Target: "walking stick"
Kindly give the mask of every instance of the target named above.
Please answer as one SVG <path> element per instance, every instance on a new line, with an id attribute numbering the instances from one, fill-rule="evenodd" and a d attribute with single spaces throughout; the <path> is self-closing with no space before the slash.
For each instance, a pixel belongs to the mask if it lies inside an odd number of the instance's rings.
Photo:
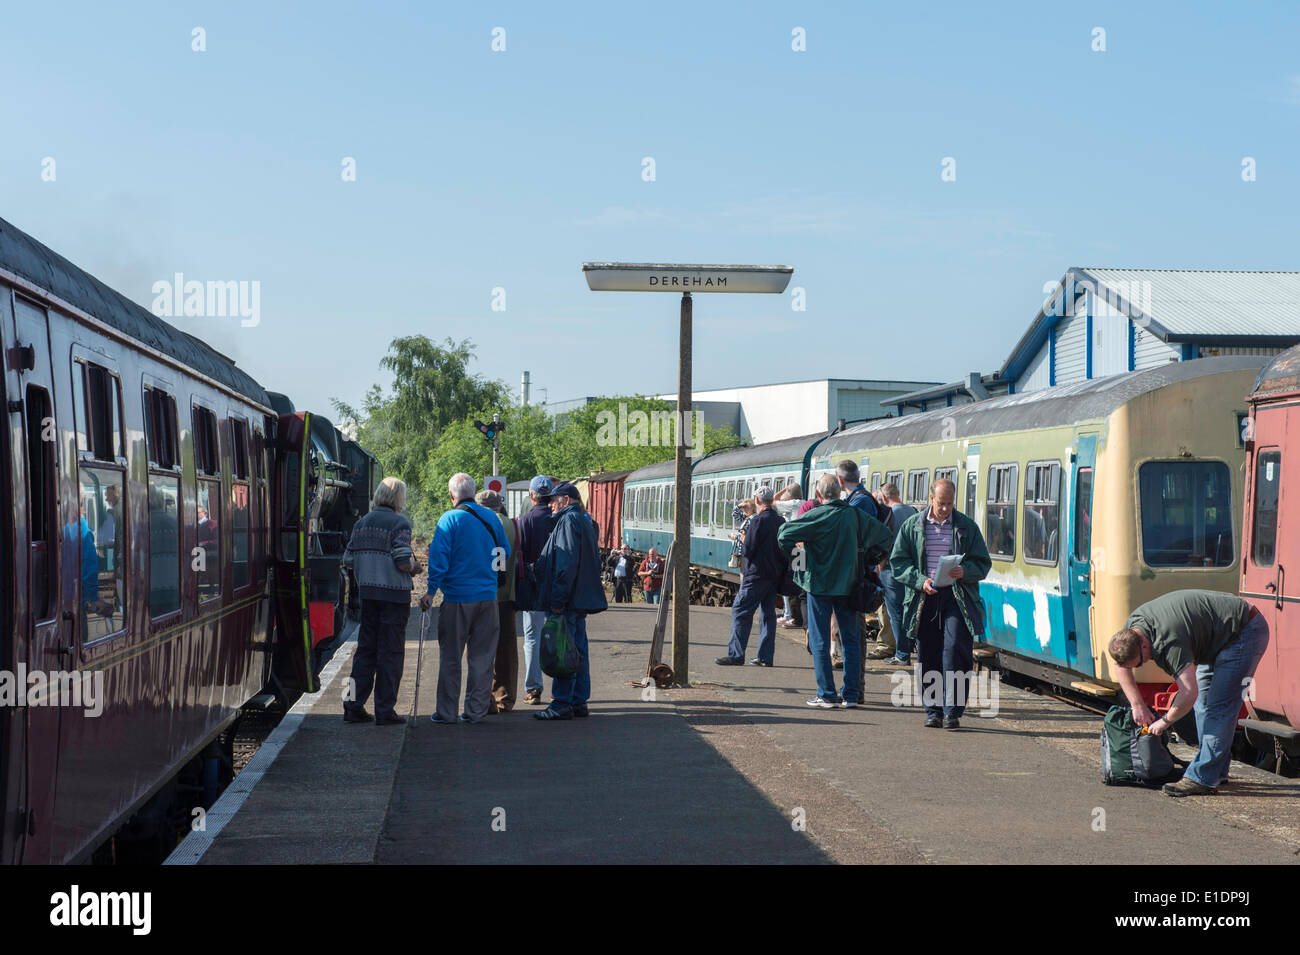
<path id="1" fill-rule="evenodd" d="M 422 610 L 421 615 L 421 622 L 417 655 L 417 671 L 412 708 L 412 717 L 418 717 L 418 702 L 420 682 L 422 670 L 422 651 L 428 619 L 429 610 Z"/>

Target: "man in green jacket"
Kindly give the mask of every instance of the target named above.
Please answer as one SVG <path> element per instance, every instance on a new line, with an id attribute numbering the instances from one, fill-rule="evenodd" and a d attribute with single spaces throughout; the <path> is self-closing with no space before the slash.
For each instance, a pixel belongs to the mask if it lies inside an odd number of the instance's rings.
<path id="1" fill-rule="evenodd" d="M 818 691 L 806 704 L 815 707 L 855 707 L 860 699 L 862 666 L 859 615 L 850 607 L 849 596 L 855 582 L 864 574 L 865 568 L 879 563 L 888 551 L 891 535 L 883 523 L 842 500 L 839 479 L 833 474 L 825 474 L 815 487 L 823 503 L 781 526 L 776 534 L 779 548 L 788 554 L 796 544 L 803 544 L 802 554 L 792 557 L 793 575 L 798 586 L 807 592 L 809 635 Z M 843 698 L 837 695 L 829 649 L 830 623 L 832 613 L 838 623 L 844 662 Z"/>
<path id="2" fill-rule="evenodd" d="M 933 481 L 926 510 L 907 519 L 898 531 L 890 559 L 893 581 L 905 588 L 903 615 L 905 633 L 918 647 L 923 702 L 926 712 L 925 727 L 956 729 L 963 714 L 973 665 L 973 639 L 984 632 L 984 618 L 977 582 L 987 575 L 992 565 L 978 524 L 954 509 L 955 485 L 947 478 Z M 961 560 L 951 571 L 951 582 L 937 587 L 935 578 L 942 558 L 960 554 Z"/>

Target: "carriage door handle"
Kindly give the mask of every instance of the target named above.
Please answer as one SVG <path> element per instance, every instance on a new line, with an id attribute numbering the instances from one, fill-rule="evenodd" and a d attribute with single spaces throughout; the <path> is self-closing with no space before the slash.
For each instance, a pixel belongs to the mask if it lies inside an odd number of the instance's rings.
<path id="1" fill-rule="evenodd" d="M 67 644 L 60 643 L 57 648 L 57 651 L 61 661 L 70 654 L 73 648 L 73 644 L 70 639 Z M 75 615 L 72 610 L 65 609 L 62 614 L 62 618 L 70 627 L 75 620 Z"/>
<path id="2" fill-rule="evenodd" d="M 1285 571 L 1284 566 L 1279 563 L 1278 568 L 1277 583 L 1275 589 L 1275 608 L 1280 610 L 1283 609 L 1284 599 L 1284 591 Z"/>

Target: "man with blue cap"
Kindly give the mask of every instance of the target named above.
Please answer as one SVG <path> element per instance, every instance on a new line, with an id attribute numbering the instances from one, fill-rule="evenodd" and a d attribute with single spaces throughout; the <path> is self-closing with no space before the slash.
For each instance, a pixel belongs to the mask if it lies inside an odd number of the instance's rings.
<path id="1" fill-rule="evenodd" d="M 586 622 L 587 615 L 608 609 L 600 574 L 601 564 L 597 547 L 595 524 L 583 508 L 577 488 L 567 482 L 553 487 L 550 505 L 556 523 L 535 567 L 539 606 L 545 608 L 550 616 L 562 617 L 569 635 L 580 656 L 580 666 L 574 674 L 553 678 L 553 701 L 544 711 L 534 714 L 537 719 L 564 720 L 587 716 L 591 687 Z"/>

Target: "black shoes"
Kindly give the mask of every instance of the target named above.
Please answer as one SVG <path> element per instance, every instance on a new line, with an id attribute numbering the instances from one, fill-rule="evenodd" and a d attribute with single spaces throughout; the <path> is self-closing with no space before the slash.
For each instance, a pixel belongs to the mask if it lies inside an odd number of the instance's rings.
<path id="1" fill-rule="evenodd" d="M 379 717 L 375 720 L 376 724 L 381 726 L 386 725 L 406 725 L 407 719 L 394 713 L 386 716 Z"/>
<path id="2" fill-rule="evenodd" d="M 926 717 L 924 724 L 924 728 L 939 728 L 944 725 L 944 721 L 938 716 L 932 715 Z"/>
<path id="3" fill-rule="evenodd" d="M 574 704 L 572 707 L 572 713 L 575 718 L 585 718 L 589 716 L 589 712 L 588 705 L 584 703 L 580 704 Z"/>
<path id="4" fill-rule="evenodd" d="M 572 720 L 575 714 L 574 708 L 564 705 L 557 706 L 553 703 L 545 709 L 539 712 L 533 714 L 535 719 L 544 720 Z"/>
<path id="5" fill-rule="evenodd" d="M 753 658 L 747 664 L 751 666 L 768 667 L 772 667 L 774 663 L 765 661 L 758 658 Z"/>
<path id="6" fill-rule="evenodd" d="M 715 659 L 715 664 L 721 666 L 739 666 L 744 665 L 744 658 L 735 658 L 728 656 L 724 656 Z"/>
<path id="7" fill-rule="evenodd" d="M 364 723 L 373 721 L 374 717 L 362 707 L 349 708 L 345 707 L 343 715 L 344 721 L 350 723 Z"/>
<path id="8" fill-rule="evenodd" d="M 942 725 L 944 729 L 954 730 L 960 728 L 960 723 L 958 718 L 954 717 L 945 717 L 943 720 Z"/>

